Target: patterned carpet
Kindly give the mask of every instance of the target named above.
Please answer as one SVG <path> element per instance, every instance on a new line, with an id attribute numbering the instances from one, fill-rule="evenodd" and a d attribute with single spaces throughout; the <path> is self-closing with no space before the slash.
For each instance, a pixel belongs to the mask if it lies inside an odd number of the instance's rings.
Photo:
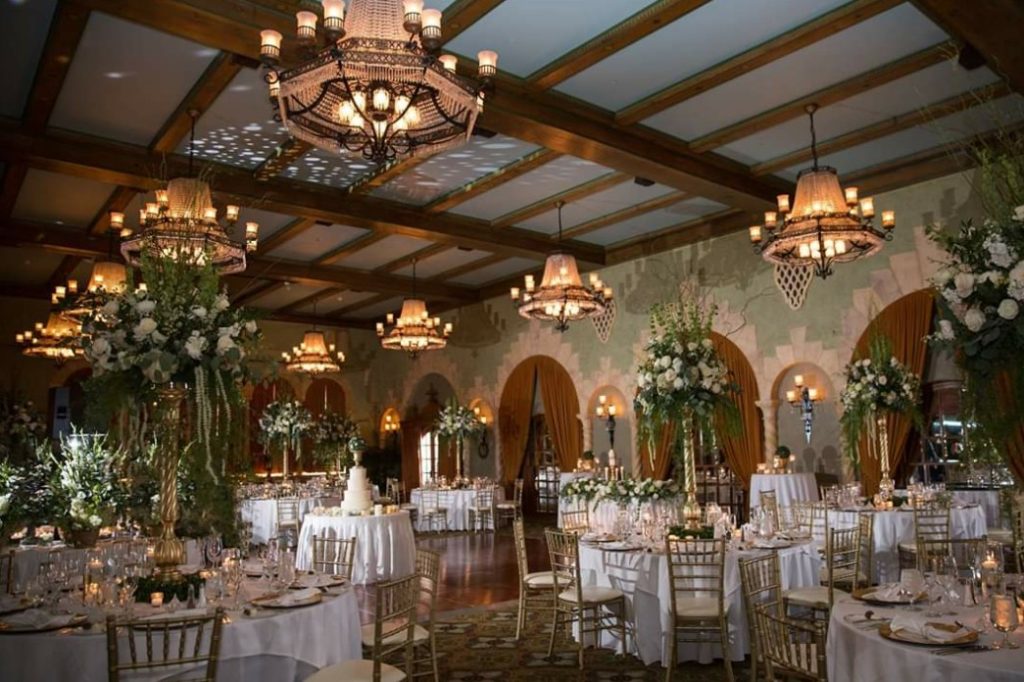
<path id="1" fill-rule="evenodd" d="M 635 657 L 620 657 L 610 650 L 589 648 L 586 653 L 586 670 L 582 672 L 577 669 L 576 648 L 566 632 L 559 636 L 553 658 L 546 657 L 551 625 L 547 616 L 538 616 L 528 622 L 522 641 L 515 642 L 516 613 L 514 604 L 505 604 L 492 609 L 476 609 L 438 614 L 437 642 L 440 656 L 440 675 L 442 680 L 469 682 L 499 681 L 504 682 L 551 682 L 567 680 L 614 682 L 624 682 L 664 680 L 665 670 L 657 664 L 645 666 Z M 673 679 L 688 682 L 720 682 L 726 679 L 724 667 L 719 663 L 705 665 L 686 663 L 677 668 Z M 737 682 L 747 681 L 747 667 L 743 664 L 733 664 Z"/>

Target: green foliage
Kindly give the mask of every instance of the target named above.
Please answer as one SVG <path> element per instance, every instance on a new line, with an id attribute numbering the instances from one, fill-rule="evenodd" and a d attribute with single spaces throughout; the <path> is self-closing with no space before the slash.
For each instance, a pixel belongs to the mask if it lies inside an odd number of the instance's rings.
<path id="1" fill-rule="evenodd" d="M 683 526 L 670 526 L 668 529 L 668 535 L 678 538 L 711 540 L 714 539 L 714 527 L 710 526 L 703 526 L 698 529 L 689 529 Z"/>
<path id="2" fill-rule="evenodd" d="M 193 595 L 198 599 L 200 588 L 207 582 L 196 573 L 182 576 L 182 580 L 167 581 L 156 575 L 139 577 L 134 598 L 137 603 L 150 603 L 151 595 L 155 592 L 162 592 L 164 596 L 164 604 L 169 603 L 175 596 L 183 605 L 187 602 L 189 587 L 193 588 Z"/>
<path id="3" fill-rule="evenodd" d="M 774 455 L 782 459 L 787 459 L 792 455 L 790 448 L 784 445 L 781 445 L 776 448 Z"/>

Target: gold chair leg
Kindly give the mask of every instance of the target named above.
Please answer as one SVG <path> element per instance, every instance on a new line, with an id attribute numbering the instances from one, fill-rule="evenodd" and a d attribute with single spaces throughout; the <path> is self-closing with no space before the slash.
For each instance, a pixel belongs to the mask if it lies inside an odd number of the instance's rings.
<path id="1" fill-rule="evenodd" d="M 666 672 L 666 676 L 665 678 L 666 682 L 671 682 L 677 658 L 677 637 L 674 627 L 671 633 L 672 640 L 670 645 L 669 660 L 667 661 Z"/>
<path id="2" fill-rule="evenodd" d="M 432 629 L 430 636 L 430 649 L 432 666 L 433 672 L 434 682 L 440 682 L 437 653 L 436 640 L 435 634 Z"/>
<path id="3" fill-rule="evenodd" d="M 519 600 L 517 616 L 516 635 L 515 634 L 516 641 L 520 641 L 521 634 L 525 619 L 526 601 L 526 593 L 525 588 L 521 583 L 519 594 Z"/>
<path id="4" fill-rule="evenodd" d="M 722 650 L 726 673 L 727 682 L 735 682 L 732 668 L 731 655 L 728 639 L 728 624 L 727 620 L 722 620 L 720 627 L 720 631 Z"/>
<path id="5" fill-rule="evenodd" d="M 585 608 L 581 606 L 577 611 L 579 615 L 579 629 L 578 652 L 578 663 L 580 671 L 584 670 L 585 645 L 584 638 L 584 630 L 586 621 Z M 599 636 L 599 631 L 597 631 L 595 635 Z"/>
<path id="6" fill-rule="evenodd" d="M 556 605 L 556 607 L 553 613 L 552 630 L 549 643 L 548 655 L 549 659 L 553 654 L 556 636 L 560 620 L 560 612 Z"/>

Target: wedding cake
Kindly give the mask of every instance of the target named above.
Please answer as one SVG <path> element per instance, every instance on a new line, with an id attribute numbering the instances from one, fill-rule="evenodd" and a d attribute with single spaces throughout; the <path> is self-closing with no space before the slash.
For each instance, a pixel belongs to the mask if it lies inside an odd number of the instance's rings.
<path id="1" fill-rule="evenodd" d="M 341 506 L 344 511 L 359 513 L 373 506 L 372 493 L 367 477 L 367 473 L 364 467 L 357 465 L 350 468 L 348 474 L 347 486 Z"/>

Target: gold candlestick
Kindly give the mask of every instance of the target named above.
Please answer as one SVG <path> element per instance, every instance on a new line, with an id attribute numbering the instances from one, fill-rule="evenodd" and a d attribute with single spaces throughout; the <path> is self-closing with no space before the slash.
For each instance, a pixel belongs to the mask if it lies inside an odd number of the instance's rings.
<path id="1" fill-rule="evenodd" d="M 177 493 L 177 476 L 180 454 L 180 405 L 188 393 L 187 385 L 171 382 L 157 389 L 159 417 L 159 446 L 157 456 L 157 466 L 160 478 L 160 515 L 162 527 L 161 535 L 155 546 L 154 559 L 159 577 L 165 581 L 175 581 L 183 579 L 177 567 L 187 561 L 184 544 L 175 535 L 175 524 L 178 516 Z"/>

